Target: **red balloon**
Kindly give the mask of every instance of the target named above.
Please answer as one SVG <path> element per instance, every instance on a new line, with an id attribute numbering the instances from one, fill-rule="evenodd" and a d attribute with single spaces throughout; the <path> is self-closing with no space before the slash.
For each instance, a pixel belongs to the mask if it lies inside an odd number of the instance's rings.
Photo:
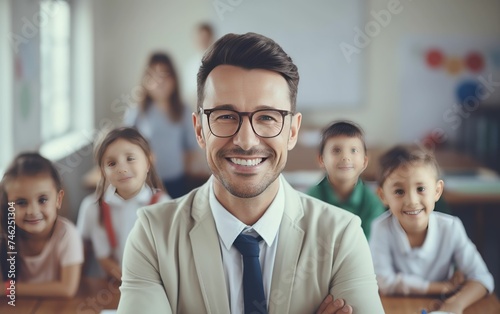
<path id="1" fill-rule="evenodd" d="M 426 61 L 429 67 L 433 68 L 437 68 L 441 66 L 443 63 L 444 57 L 441 51 L 437 49 L 431 49 L 427 52 L 426 57 Z"/>
<path id="2" fill-rule="evenodd" d="M 482 55 L 480 53 L 476 52 L 471 52 L 466 56 L 465 63 L 471 72 L 480 72 L 484 67 L 484 59 Z"/>

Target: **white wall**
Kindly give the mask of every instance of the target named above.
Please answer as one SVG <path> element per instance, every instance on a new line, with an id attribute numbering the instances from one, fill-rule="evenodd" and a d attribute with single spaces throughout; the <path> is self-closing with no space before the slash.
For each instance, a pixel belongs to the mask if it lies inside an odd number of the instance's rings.
<path id="1" fill-rule="evenodd" d="M 40 0 L 0 0 L 0 75 L 0 175 L 17 153 L 24 151 L 35 151 L 41 148 L 42 142 L 40 127 L 40 26 L 47 22 L 51 17 L 50 13 L 40 12 Z M 79 120 L 75 123 L 78 127 L 77 131 L 82 132 L 83 128 L 92 129 L 89 125 L 84 123 L 87 110 L 80 110 L 94 105 L 92 89 L 88 85 L 93 83 L 88 64 L 81 60 L 92 57 L 87 52 L 93 44 L 88 33 L 85 29 L 91 22 L 90 0 L 73 0 L 72 4 L 78 12 L 72 22 L 76 32 L 72 38 L 77 50 L 73 56 L 77 61 L 75 67 L 71 69 L 75 80 L 75 94 Z M 76 216 L 76 211 L 82 198 L 89 192 L 82 189 L 81 181 L 82 176 L 92 167 L 91 148 L 74 150 L 78 143 L 69 143 L 72 145 L 54 145 L 62 157 L 45 156 L 53 160 L 61 173 L 66 192 L 64 210 L 63 214 L 74 220 Z"/>
<path id="2" fill-rule="evenodd" d="M 398 120 L 401 115 L 401 109 L 399 87 L 399 45 L 404 38 L 409 35 L 442 35 L 446 36 L 459 35 L 495 36 L 500 39 L 500 1 L 492 0 L 469 1 L 465 0 L 417 1 L 401 0 L 402 10 L 400 14 L 393 16 L 389 25 L 379 33 L 363 51 L 361 56 L 366 59 L 366 91 L 364 97 L 365 101 L 363 105 L 353 110 L 338 110 L 328 113 L 322 113 L 318 112 L 304 115 L 305 124 L 326 124 L 333 119 L 350 119 L 359 123 L 365 129 L 368 144 L 382 144 L 391 145 L 400 140 L 400 127 Z M 372 19 L 368 14 L 372 10 L 379 11 L 387 8 L 388 0 L 371 0 L 367 9 L 367 18 Z M 441 111 L 436 112 L 422 104 L 422 110 L 427 110 L 431 114 L 443 115 Z M 364 24 L 359 27 L 364 29 Z"/>
<path id="3" fill-rule="evenodd" d="M 10 157 L 13 153 L 13 140 L 12 135 L 13 131 L 12 100 L 12 75 L 13 67 L 11 62 L 12 58 L 11 49 L 9 45 L 0 45 L 0 69 L 2 69 L 0 76 L 0 149 L 1 153 L 0 158 L 0 173 L 3 173 L 2 169 L 4 169 L 10 161 Z M 4 43 L 8 42 L 11 29 L 10 12 L 10 0 L 0 0 L 0 31 L 0 42 Z"/>
<path id="4" fill-rule="evenodd" d="M 143 1 L 125 0 L 94 1 L 95 61 L 95 107 L 96 127 L 101 130 L 104 125 L 111 122 L 105 118 L 110 118 L 113 124 L 118 123 L 130 98 L 135 99 L 134 95 L 143 73 L 149 54 L 155 50 L 165 50 L 172 56 L 179 72 L 182 65 L 189 61 L 191 56 L 196 55 L 196 49 L 194 45 L 194 28 L 197 23 L 211 19 L 214 13 L 211 1 L 197 0 L 176 1 L 172 0 L 147 0 Z"/>
<path id="5" fill-rule="evenodd" d="M 10 1 L 11 17 L 11 33 L 8 34 L 12 40 L 10 46 L 12 57 L 11 61 L 12 71 L 12 110 L 13 132 L 14 136 L 13 147 L 14 153 L 27 150 L 36 150 L 41 144 L 40 119 L 38 118 L 40 114 L 40 64 L 39 60 L 40 52 L 40 43 L 38 15 L 39 9 L 39 1 Z"/>
<path id="6" fill-rule="evenodd" d="M 170 52 L 178 66 L 178 71 L 197 54 L 194 44 L 194 27 L 198 22 L 217 19 L 217 15 L 212 1 L 200 0 L 147 0 L 141 1 L 127 0 L 79 0 L 76 5 L 91 11 L 87 22 L 93 23 L 93 33 L 84 40 L 92 43 L 94 66 L 93 95 L 80 95 L 83 107 L 87 102 L 94 106 L 94 116 L 97 129 L 101 129 L 103 125 L 118 124 L 123 111 L 134 94 L 144 70 L 146 59 L 151 51 L 161 49 Z M 390 24 L 381 31 L 358 56 L 365 62 L 363 103 L 353 109 L 338 108 L 328 111 L 304 112 L 304 127 L 322 126 L 334 119 L 351 119 L 361 124 L 366 131 L 368 143 L 390 145 L 400 140 L 401 129 L 398 121 L 401 115 L 399 80 L 400 68 L 398 50 L 403 39 L 411 35 L 449 36 L 464 35 L 500 38 L 500 1 L 492 0 L 469 1 L 465 0 L 401 0 L 402 12 L 392 17 Z M 32 33 L 38 31 L 27 24 L 33 24 L 34 14 L 38 7 L 38 1 L 25 0 L 19 1 L 0 0 L 0 41 L 5 42 L 14 33 L 30 39 L 19 48 L 31 67 L 23 81 L 16 81 L 13 59 L 20 56 L 10 47 L 4 46 L 0 48 L 1 75 L 0 80 L 0 96 L 3 105 L 0 130 L 4 134 L 9 134 L 9 138 L 0 137 L 2 154 L 10 161 L 12 154 L 24 150 L 35 150 L 40 144 L 38 120 L 32 118 L 38 115 L 39 64 L 36 57 L 29 59 L 30 55 L 38 56 L 39 35 Z M 73 180 L 67 193 L 70 206 L 74 210 L 85 191 L 79 190 L 80 183 L 73 178 L 81 178 L 91 165 L 90 155 L 86 155 L 77 170 L 64 179 Z M 19 95 L 21 83 L 25 83 L 32 87 L 32 105 L 27 115 L 23 116 Z M 370 11 L 379 11 L 387 8 L 389 0 L 369 0 L 365 10 L 366 22 L 373 20 Z M 435 115 L 433 108 L 426 108 L 422 108 Z M 92 3 L 84 6 L 84 1 Z"/>
<path id="7" fill-rule="evenodd" d="M 390 24 L 371 40 L 370 44 L 356 57 L 364 58 L 364 85 L 363 103 L 352 109 L 337 109 L 312 112 L 304 111 L 304 127 L 324 125 L 334 119 L 351 119 L 362 125 L 366 131 L 368 143 L 390 145 L 400 140 L 400 127 L 397 122 L 401 114 L 399 87 L 399 51 L 401 42 L 407 35 L 457 35 L 500 36 L 500 1 L 492 0 L 473 1 L 463 0 L 420 1 L 400 0 L 401 13 L 392 16 Z M 192 29 L 197 21 L 217 18 L 211 1 L 197 0 L 182 1 L 166 0 L 129 1 L 108 0 L 95 2 L 95 83 L 96 117 L 98 124 L 105 117 L 118 122 L 121 108 L 112 111 L 111 104 L 115 101 L 119 101 L 122 95 L 131 95 L 134 87 L 138 84 L 149 52 L 157 47 L 170 51 L 179 66 L 187 62 L 194 53 Z M 389 0 L 370 0 L 365 8 L 366 23 L 373 19 L 369 12 L 387 9 Z M 424 106 L 424 110 L 433 110 Z"/>

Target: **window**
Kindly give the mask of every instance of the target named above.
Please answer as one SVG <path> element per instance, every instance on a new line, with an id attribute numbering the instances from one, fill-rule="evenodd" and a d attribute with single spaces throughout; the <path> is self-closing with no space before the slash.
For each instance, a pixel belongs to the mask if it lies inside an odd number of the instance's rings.
<path id="1" fill-rule="evenodd" d="M 12 50 L 9 44 L 9 39 L 8 35 L 11 29 L 11 24 L 10 7 L 8 1 L 0 1 L 0 29 L 2 30 L 0 33 L 0 69 L 2 69 L 2 73 L 0 75 L 0 177 L 3 176 L 3 173 L 13 153 L 13 136 L 12 105 L 12 80 L 13 74 L 12 57 Z"/>
<path id="2" fill-rule="evenodd" d="M 0 29 L 5 31 L 0 33 L 0 104 L 0 175 L 16 153 L 38 150 L 46 157 L 54 161 L 60 161 L 91 143 L 94 126 L 93 117 L 93 54 L 92 1 L 48 0 L 26 1 L 0 1 Z M 31 114 L 27 115 L 21 111 L 20 99 L 28 101 Z M 24 83 L 30 86 L 29 98 L 24 99 L 23 89 Z M 17 71 L 26 68 L 31 71 Z M 27 65 L 19 68 L 15 65 Z"/>
<path id="3" fill-rule="evenodd" d="M 89 144 L 93 139 L 94 124 L 93 119 L 93 70 L 92 1 L 84 1 L 40 0 L 40 14 L 49 17 L 40 26 L 40 123 L 40 152 L 46 157 L 54 161 L 58 161 L 69 156 Z"/>
<path id="4" fill-rule="evenodd" d="M 40 3 L 40 11 L 46 17 L 44 23 L 40 23 L 40 64 L 41 88 L 40 92 L 41 110 L 41 133 L 42 141 L 50 140 L 62 136 L 70 131 L 74 121 L 71 98 L 70 85 L 71 80 L 70 75 L 71 54 L 70 48 L 71 44 L 70 39 L 71 28 L 70 17 L 70 8 L 67 1 L 42 0 Z"/>

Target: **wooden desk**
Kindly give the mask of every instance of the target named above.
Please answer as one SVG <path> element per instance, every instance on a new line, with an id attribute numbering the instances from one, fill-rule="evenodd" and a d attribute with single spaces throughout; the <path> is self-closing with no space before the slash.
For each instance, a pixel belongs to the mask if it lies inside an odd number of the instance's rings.
<path id="1" fill-rule="evenodd" d="M 435 155 L 438 162 L 443 171 L 447 173 L 468 172 L 473 172 L 480 168 L 481 164 L 472 158 L 457 151 L 453 150 L 436 150 Z M 320 170 L 318 162 L 318 148 L 316 147 L 298 144 L 293 150 L 289 152 L 287 164 L 285 167 L 285 171 L 289 171 Z M 368 166 L 362 174 L 362 178 L 367 181 L 377 181 L 377 176 L 379 159 L 389 148 L 372 147 L 367 149 L 367 155 L 369 158 Z"/>
<path id="2" fill-rule="evenodd" d="M 0 297 L 0 313 L 4 314 L 27 313 L 35 313 L 35 311 L 40 302 L 40 300 L 36 298 L 16 298 L 15 307 L 7 304 L 10 300 L 4 297 Z"/>
<path id="3" fill-rule="evenodd" d="M 74 313 L 83 314 L 99 314 L 102 309 L 116 309 L 118 305 L 120 294 L 116 281 L 110 280 L 83 278 L 81 284 L 80 289 L 75 297 L 70 299 L 58 298 L 27 298 L 18 297 L 16 300 L 16 308 L 7 305 L 5 297 L 1 299 L 0 309 L 0 313 L 5 314 L 11 313 L 34 314 L 48 314 L 59 313 L 70 314 Z M 382 297 L 382 301 L 386 314 L 420 314 L 422 309 L 430 309 L 438 303 L 438 299 L 426 298 L 400 297 Z M 464 314 L 496 314 L 500 313 L 500 303 L 495 295 L 493 294 L 480 300 L 465 310 Z"/>
<path id="4" fill-rule="evenodd" d="M 386 314 L 420 314 L 422 309 L 426 309 L 428 311 L 435 309 L 435 307 L 439 305 L 439 300 L 431 298 L 398 297 L 381 297 L 383 305 Z M 494 293 L 484 298 L 473 304 L 464 311 L 464 314 L 496 314 L 500 313 L 500 303 Z"/>
<path id="5" fill-rule="evenodd" d="M 494 171 L 485 168 L 479 163 L 469 156 L 465 155 L 453 150 L 436 150 L 435 155 L 438 162 L 443 172 L 448 175 L 458 173 L 477 173 L 481 172 L 493 175 L 498 175 Z M 315 172 L 322 171 L 317 160 L 317 148 L 298 144 L 293 150 L 289 152 L 287 165 L 284 170 L 289 173 L 298 172 Z M 465 193 L 451 190 L 446 188 L 446 181 L 445 186 L 444 196 L 446 200 L 451 206 L 458 205 L 467 205 L 467 206 L 480 204 L 489 205 L 500 205 L 500 191 L 487 193 Z M 367 167 L 361 176 L 366 181 L 377 181 L 378 161 L 381 156 L 388 149 L 382 148 L 368 148 L 367 154 L 369 158 L 369 162 Z"/>
<path id="6" fill-rule="evenodd" d="M 98 314 L 104 309 L 116 309 L 118 305 L 120 295 L 118 283 L 114 280 L 108 280 L 84 278 L 81 282 L 79 290 L 74 298 L 69 299 L 61 298 L 49 298 L 17 297 L 15 307 L 8 305 L 5 298 L 1 298 L 0 313 L 5 314 L 9 313 L 36 314 L 52 314 L 56 313 L 69 314 L 75 313 L 80 314 Z"/>
<path id="7" fill-rule="evenodd" d="M 440 149 L 434 151 L 435 158 L 444 173 L 463 173 L 468 172 L 473 173 L 481 167 L 480 163 L 469 156 L 455 150 L 447 149 Z M 369 159 L 369 163 L 363 174 L 363 179 L 370 181 L 376 181 L 379 165 L 379 159 L 389 148 L 368 148 L 367 152 Z"/>

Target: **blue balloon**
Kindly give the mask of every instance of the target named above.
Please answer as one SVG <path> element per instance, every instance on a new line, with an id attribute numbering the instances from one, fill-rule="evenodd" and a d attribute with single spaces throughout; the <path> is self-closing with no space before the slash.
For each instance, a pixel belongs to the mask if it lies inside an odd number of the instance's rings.
<path id="1" fill-rule="evenodd" d="M 463 104 L 468 97 L 474 97 L 479 98 L 478 95 L 480 95 L 482 86 L 477 82 L 472 80 L 467 80 L 462 82 L 458 85 L 456 92 L 456 95 L 457 99 L 460 104 Z"/>

